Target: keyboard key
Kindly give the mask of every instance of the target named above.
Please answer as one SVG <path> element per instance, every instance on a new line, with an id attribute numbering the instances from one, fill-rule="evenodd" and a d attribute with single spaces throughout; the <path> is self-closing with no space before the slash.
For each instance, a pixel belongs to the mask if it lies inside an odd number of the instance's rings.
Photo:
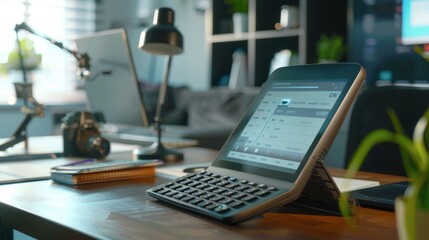
<path id="1" fill-rule="evenodd" d="M 253 193 L 259 191 L 259 189 L 254 187 L 250 188 L 244 191 L 247 193 Z"/>
<path id="2" fill-rule="evenodd" d="M 194 180 L 198 180 L 203 178 L 203 176 L 197 175 L 194 176 L 189 179 Z"/>
<path id="3" fill-rule="evenodd" d="M 207 193 L 205 194 L 200 196 L 201 198 L 208 199 L 216 195 L 211 193 Z"/>
<path id="4" fill-rule="evenodd" d="M 234 202 L 227 204 L 231 207 L 238 208 L 244 206 L 244 202 L 240 201 L 234 201 Z"/>
<path id="5" fill-rule="evenodd" d="M 229 182 L 227 181 L 222 181 L 216 184 L 218 186 L 224 186 L 229 184 Z"/>
<path id="6" fill-rule="evenodd" d="M 165 195 L 169 197 L 171 197 L 177 193 L 176 191 L 171 191 L 165 194 Z"/>
<path id="7" fill-rule="evenodd" d="M 239 191 L 243 191 L 249 188 L 247 185 L 238 185 L 238 186 L 234 188 L 234 190 Z"/>
<path id="8" fill-rule="evenodd" d="M 169 188 L 174 190 L 175 189 L 179 188 L 183 185 L 177 184 L 175 184 L 169 187 Z"/>
<path id="9" fill-rule="evenodd" d="M 223 188 L 219 188 L 219 189 L 213 191 L 213 193 L 219 194 L 223 194 L 221 193 L 225 192 L 229 190 Z"/>
<path id="10" fill-rule="evenodd" d="M 265 196 L 269 194 L 270 192 L 267 190 L 261 190 L 259 191 L 254 193 L 255 195 L 260 196 Z"/>
<path id="11" fill-rule="evenodd" d="M 187 185 L 193 182 L 192 180 L 188 179 L 180 183 L 183 185 Z"/>
<path id="12" fill-rule="evenodd" d="M 248 196 L 244 193 L 238 193 L 233 195 L 230 197 L 237 199 L 244 198 L 242 197 Z"/>
<path id="13" fill-rule="evenodd" d="M 165 188 L 162 186 L 159 187 L 156 187 L 152 189 L 153 192 L 157 192 Z"/>
<path id="14" fill-rule="evenodd" d="M 234 200 L 229 198 L 227 198 L 219 202 L 222 204 L 228 204 L 232 202 L 234 202 Z"/>
<path id="15" fill-rule="evenodd" d="M 188 180 L 186 176 L 184 177 L 182 177 L 175 180 L 176 183 L 181 183 L 187 180 Z"/>
<path id="16" fill-rule="evenodd" d="M 196 186 L 195 188 L 200 189 L 201 189 L 205 188 L 209 186 L 208 184 L 203 183 L 201 184 Z"/>
<path id="17" fill-rule="evenodd" d="M 194 187 L 200 184 L 200 182 L 194 181 L 191 183 L 187 185 L 190 187 Z"/>
<path id="18" fill-rule="evenodd" d="M 222 200 L 223 199 L 225 198 L 221 196 L 215 196 L 209 199 L 212 201 L 217 202 L 218 202 Z"/>
<path id="19" fill-rule="evenodd" d="M 240 200 L 244 201 L 249 202 L 253 201 L 257 199 L 257 197 L 253 195 L 247 195 L 247 196 L 240 199 Z"/>
<path id="20" fill-rule="evenodd" d="M 159 194 L 163 195 L 171 191 L 172 190 L 170 190 L 166 188 L 165 188 L 157 193 L 159 193 Z"/>
<path id="21" fill-rule="evenodd" d="M 256 182 L 248 182 L 248 185 L 255 187 L 258 185 Z"/>
<path id="22" fill-rule="evenodd" d="M 196 198 L 192 200 L 188 203 L 195 205 L 203 201 L 202 199 Z"/>
<path id="23" fill-rule="evenodd" d="M 182 192 L 190 188 L 187 186 L 181 186 L 180 188 L 176 189 L 177 191 Z"/>
<path id="24" fill-rule="evenodd" d="M 213 185 L 218 183 L 222 181 L 221 180 L 217 178 L 214 179 L 209 181 L 208 183 Z"/>
<path id="25" fill-rule="evenodd" d="M 186 195 L 181 193 L 177 193 L 177 194 L 173 196 L 173 198 L 178 199 L 180 199 L 186 196 Z"/>
<path id="26" fill-rule="evenodd" d="M 206 177 L 201 179 L 198 181 L 203 182 L 207 182 L 213 179 L 209 177 Z"/>
<path id="27" fill-rule="evenodd" d="M 212 210 L 218 207 L 219 205 L 220 204 L 213 203 L 211 204 L 206 206 L 206 209 L 211 210 Z"/>
<path id="28" fill-rule="evenodd" d="M 214 190 L 218 189 L 218 188 L 214 186 L 211 186 L 204 188 L 204 191 L 213 192 Z"/>
<path id="29" fill-rule="evenodd" d="M 187 196 L 181 199 L 181 200 L 185 202 L 188 202 L 194 199 L 194 197 L 192 196 Z"/>
<path id="30" fill-rule="evenodd" d="M 203 200 L 205 201 L 203 201 L 199 203 L 198 202 L 198 206 L 203 207 L 205 207 L 211 204 L 211 202 L 209 201 Z"/>
<path id="31" fill-rule="evenodd" d="M 191 194 L 197 191 L 196 189 L 192 188 L 189 189 L 185 191 L 184 192 L 184 193 L 189 194 Z"/>
<path id="32" fill-rule="evenodd" d="M 231 183 L 223 187 L 232 189 L 238 186 L 240 185 L 237 183 Z"/>
<path id="33" fill-rule="evenodd" d="M 228 197 L 233 195 L 237 192 L 233 191 L 228 191 L 223 193 L 221 193 L 223 194 L 221 195 L 228 196 Z"/>
<path id="34" fill-rule="evenodd" d="M 203 191 L 196 191 L 198 192 L 194 192 L 193 195 L 198 197 L 203 195 L 207 193 Z"/>
<path id="35" fill-rule="evenodd" d="M 222 204 L 220 205 L 214 209 L 215 212 L 222 213 L 227 211 L 231 209 L 230 208 L 229 206 L 225 204 Z"/>

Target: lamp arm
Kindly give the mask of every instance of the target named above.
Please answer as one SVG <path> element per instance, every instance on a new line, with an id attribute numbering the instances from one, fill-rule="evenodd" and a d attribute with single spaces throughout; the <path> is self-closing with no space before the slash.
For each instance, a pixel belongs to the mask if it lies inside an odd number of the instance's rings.
<path id="1" fill-rule="evenodd" d="M 24 22 L 20 23 L 22 24 L 16 24 L 14 30 L 17 32 L 21 30 L 25 30 L 30 33 L 40 37 L 48 41 L 52 44 L 65 51 L 72 55 L 78 60 L 82 57 L 83 54 L 80 54 L 79 52 L 69 49 L 64 46 L 62 42 L 59 42 L 55 40 L 44 34 L 37 32 L 32 28 L 29 26 Z"/>
<path id="2" fill-rule="evenodd" d="M 46 35 L 36 31 L 24 22 L 20 23 L 22 24 L 16 24 L 14 29 L 17 34 L 20 30 L 25 30 L 30 33 L 40 37 L 48 41 L 52 44 L 56 46 L 66 52 L 74 56 L 76 59 L 78 63 L 79 68 L 89 68 L 89 58 L 88 54 L 84 53 L 81 53 L 77 51 L 66 48 L 62 42 L 57 41 Z"/>

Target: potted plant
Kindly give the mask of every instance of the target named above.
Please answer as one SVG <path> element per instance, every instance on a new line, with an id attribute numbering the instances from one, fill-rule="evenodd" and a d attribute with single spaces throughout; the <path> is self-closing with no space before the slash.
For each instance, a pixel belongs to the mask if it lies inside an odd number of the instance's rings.
<path id="1" fill-rule="evenodd" d="M 319 63 L 337 62 L 343 57 L 346 52 L 346 48 L 343 37 L 335 34 L 331 36 L 323 35 L 322 35 L 319 41 L 316 45 L 316 49 Z"/>
<path id="2" fill-rule="evenodd" d="M 248 0 L 224 0 L 225 3 L 228 7 L 227 12 L 228 10 L 228 13 L 232 14 L 233 22 L 233 29 L 234 33 L 240 33 L 247 32 L 248 30 Z"/>
<path id="3" fill-rule="evenodd" d="M 37 69 L 40 65 L 42 60 L 42 55 L 37 53 L 36 52 L 33 42 L 29 39 L 28 38 L 24 38 L 20 40 L 19 39 L 19 43 L 21 48 L 22 55 L 23 57 L 25 70 L 30 71 Z M 19 55 L 18 46 L 14 46 L 16 47 L 9 53 L 8 57 L 7 66 L 8 64 L 8 69 L 15 70 L 21 70 L 22 68 L 21 64 L 20 63 Z"/>
<path id="4" fill-rule="evenodd" d="M 371 149 L 376 145 L 381 143 L 390 142 L 398 145 L 400 149 L 404 168 L 409 179 L 410 184 L 403 196 L 398 197 L 395 202 L 395 210 L 397 222 L 398 232 L 400 239 L 429 239 L 429 232 L 426 225 L 429 220 L 429 155 L 428 151 L 429 139 L 429 130 L 428 126 L 429 116 L 429 108 L 416 124 L 412 139 L 404 134 L 398 118 L 391 109 L 388 113 L 394 127 L 394 131 L 383 129 L 378 129 L 373 131 L 366 136 L 356 150 L 351 160 L 345 177 L 353 179 Z M 343 215 L 348 219 L 353 215 L 349 203 L 349 193 L 342 193 L 340 200 L 340 209 Z"/>

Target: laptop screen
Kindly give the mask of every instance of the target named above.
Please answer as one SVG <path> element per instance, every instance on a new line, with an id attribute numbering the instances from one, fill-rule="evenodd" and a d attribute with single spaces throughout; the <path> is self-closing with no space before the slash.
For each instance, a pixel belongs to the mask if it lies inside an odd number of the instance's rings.
<path id="1" fill-rule="evenodd" d="M 78 51 L 89 55 L 91 68 L 90 69 L 92 77 L 84 82 L 84 87 L 87 97 L 87 104 L 90 111 L 103 113 L 107 123 L 140 126 L 148 126 L 146 114 L 142 100 L 138 81 L 132 58 L 126 31 L 123 28 L 99 32 L 76 39 L 76 44 Z"/>

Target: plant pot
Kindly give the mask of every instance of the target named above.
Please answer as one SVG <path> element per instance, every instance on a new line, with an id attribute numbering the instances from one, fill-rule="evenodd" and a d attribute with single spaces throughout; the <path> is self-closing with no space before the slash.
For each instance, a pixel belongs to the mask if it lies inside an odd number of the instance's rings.
<path id="1" fill-rule="evenodd" d="M 398 197 L 395 201 L 395 212 L 396 218 L 397 228 L 399 239 L 404 240 L 413 240 L 413 238 L 408 235 L 409 230 L 406 228 L 407 220 L 406 213 L 407 215 L 406 208 L 406 203 L 402 197 Z M 410 229 L 415 232 L 415 240 L 424 240 L 429 239 L 429 232 L 427 225 L 429 221 L 429 211 L 425 210 L 417 210 L 416 214 L 415 225 L 414 224 L 415 229 Z"/>
<path id="2" fill-rule="evenodd" d="M 232 17 L 233 19 L 233 29 L 234 33 L 243 33 L 248 31 L 248 14 L 246 13 L 234 13 Z"/>

